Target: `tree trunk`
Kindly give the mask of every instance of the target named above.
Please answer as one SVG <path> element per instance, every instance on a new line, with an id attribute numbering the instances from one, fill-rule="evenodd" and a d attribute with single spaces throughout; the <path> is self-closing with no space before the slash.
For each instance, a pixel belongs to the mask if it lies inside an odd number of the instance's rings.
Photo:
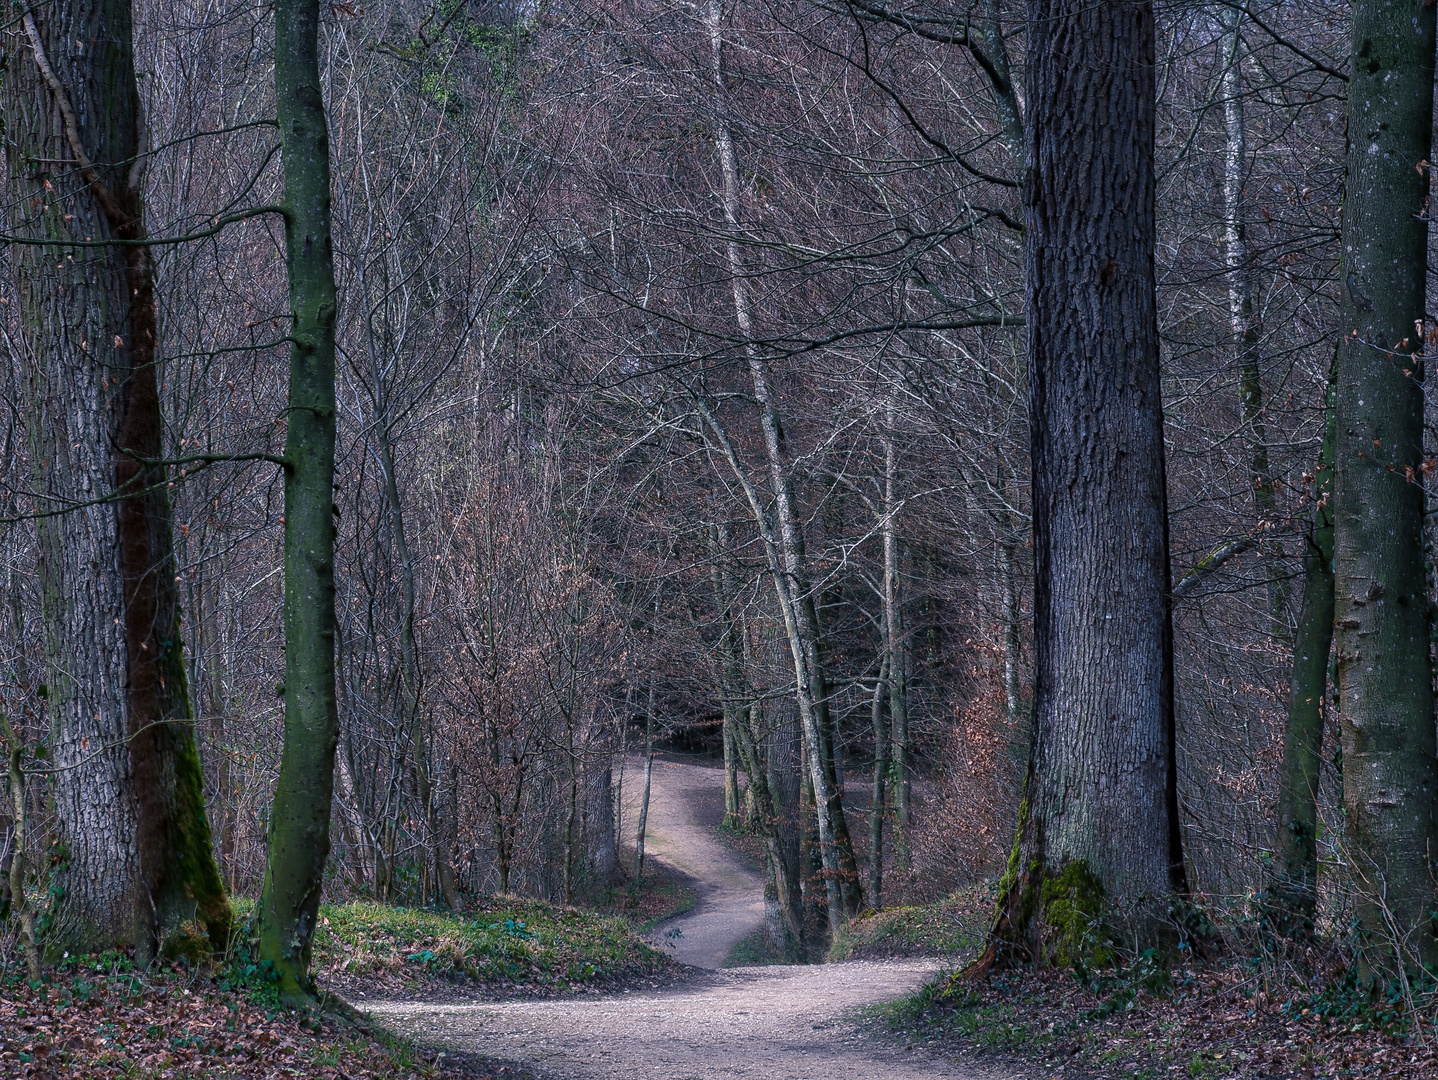
<path id="1" fill-rule="evenodd" d="M 1424 578 L 1422 456 L 1424 304 L 1435 35 L 1434 8 L 1418 1 L 1360 0 L 1353 5 L 1346 184 L 1342 218 L 1341 312 L 1336 407 L 1334 556 L 1336 640 L 1348 854 L 1358 882 L 1364 964 L 1369 974 L 1393 975 L 1399 938 L 1407 934 L 1404 962 L 1438 963 L 1430 857 L 1438 847 L 1434 816 L 1438 788 L 1428 613 Z"/>
<path id="2" fill-rule="evenodd" d="M 330 229 L 329 147 L 318 61 L 318 0 L 278 0 L 276 5 L 275 88 L 285 185 L 286 250 L 291 312 L 291 354 L 286 449 L 284 556 L 285 584 L 285 730 L 281 765 L 270 822 L 268 860 L 259 908 L 260 958 L 275 965 L 280 993 L 290 999 L 312 996 L 309 963 L 329 843 L 330 813 L 338 726 L 334 661 L 335 609 L 334 605 L 335 285 Z"/>
<path id="3" fill-rule="evenodd" d="M 1305 546 L 1303 596 L 1294 648 L 1289 710 L 1279 776 L 1277 844 L 1270 903 L 1277 926 L 1286 933 L 1311 934 L 1317 901 L 1317 804 L 1323 736 L 1323 700 L 1328 684 L 1328 670 L 1334 618 L 1334 537 L 1332 495 L 1334 473 L 1336 366 L 1330 373 L 1325 414 L 1325 433 L 1313 487 L 1315 505 Z"/>
<path id="4" fill-rule="evenodd" d="M 835 935 L 854 908 L 851 897 L 857 892 L 856 865 L 838 793 L 834 790 L 832 759 L 826 751 L 828 711 L 819 647 L 818 624 L 811 588 L 805 576 L 803 543 L 787 467 L 783 429 L 773 395 L 769 367 L 752 343 L 754 332 L 751 306 L 737 242 L 732 239 L 725 245 L 736 315 L 760 411 L 766 457 L 775 506 L 779 563 L 774 579 L 788 630 L 796 673 L 796 695 L 814 792 L 818 843 L 823 861 L 830 933 Z M 722 209 L 731 232 L 737 227 L 739 188 L 737 159 L 722 104 L 726 91 L 723 69 L 722 11 L 718 0 L 711 0 L 704 13 L 712 51 L 712 73 L 719 109 L 714 130 L 722 181 Z"/>
<path id="5" fill-rule="evenodd" d="M 729 828 L 739 828 L 743 821 L 740 809 L 738 777 L 738 759 L 735 748 L 735 723 L 734 711 L 739 705 L 726 696 L 721 706 L 725 804 L 724 825 Z"/>
<path id="6" fill-rule="evenodd" d="M 1255 305 L 1244 211 L 1244 182 L 1247 166 L 1246 131 L 1242 71 L 1242 10 L 1226 6 L 1219 12 L 1227 30 L 1222 49 L 1222 89 L 1226 138 L 1223 187 L 1224 207 L 1224 246 L 1232 333 L 1237 364 L 1244 431 L 1248 450 L 1249 482 L 1259 523 L 1271 525 L 1278 521 L 1276 490 L 1270 468 L 1266 436 L 1260 361 L 1261 357 L 1262 320 Z M 1281 561 L 1282 547 L 1271 539 L 1264 546 L 1269 608 L 1274 638 L 1285 641 L 1290 637 L 1287 612 L 1287 587 Z"/>
<path id="7" fill-rule="evenodd" d="M 871 727 L 874 744 L 874 757 L 869 830 L 869 855 L 867 900 L 870 908 L 877 910 L 881 908 L 883 861 L 883 827 L 886 808 L 887 734 L 885 730 L 883 693 L 887 683 L 889 658 L 886 654 L 881 660 L 871 703 Z"/>
<path id="8" fill-rule="evenodd" d="M 1028 7 L 1028 139 L 1030 170 L 1025 191 L 1035 574 L 1035 677 L 1031 758 L 1014 859 L 1004 882 L 995 944 L 1041 962 L 1078 960 L 1089 920 L 1100 906 L 1130 919 L 1138 940 L 1157 940 L 1163 913 L 1145 905 L 1186 887 L 1177 822 L 1168 543 L 1154 266 L 1154 21 L 1150 2 L 1091 4 L 1078 0 L 1030 0 Z"/>
<path id="9" fill-rule="evenodd" d="M 897 460 L 891 436 L 884 439 L 885 458 L 884 517 L 882 531 L 884 568 L 883 597 L 885 648 L 888 660 L 888 678 L 893 796 L 897 822 L 895 839 L 896 853 L 901 862 L 907 860 L 910 821 L 909 730 L 907 674 L 909 669 L 909 644 L 904 623 L 900 587 L 900 551 L 897 533 L 897 507 L 896 500 Z"/>
<path id="10" fill-rule="evenodd" d="M 635 868 L 633 886 L 633 895 L 637 901 L 641 894 L 648 811 L 652 787 L 652 778 L 654 751 L 653 727 L 655 698 L 654 685 L 651 679 L 649 690 L 646 717 L 646 740 L 644 777 L 637 825 L 635 855 Z"/>
<path id="11" fill-rule="evenodd" d="M 157 373 L 157 315 L 141 188 L 141 115 L 134 68 L 131 10 L 127 0 L 73 1 L 22 14 L 11 39 L 7 153 L 12 194 L 34 216 L 15 222 L 17 235 L 48 239 L 47 247 L 20 245 L 14 261 L 22 309 L 29 383 L 36 400 L 32 432 L 43 511 L 69 511 L 41 522 L 41 574 L 52 677 L 47 688 L 55 728 L 56 799 L 66 855 L 58 874 L 62 889 L 51 946 L 83 952 L 132 942 L 148 958 L 199 914 L 214 947 L 226 945 L 231 913 L 212 853 L 180 635 L 171 514 L 168 499 Z M 123 499 L 103 504 L 112 487 Z"/>

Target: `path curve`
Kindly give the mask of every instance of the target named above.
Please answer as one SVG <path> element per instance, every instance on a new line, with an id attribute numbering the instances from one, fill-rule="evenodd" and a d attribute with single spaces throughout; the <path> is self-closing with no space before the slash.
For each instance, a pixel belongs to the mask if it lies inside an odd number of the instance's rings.
<path id="1" fill-rule="evenodd" d="M 656 757 L 646 829 L 646 860 L 661 861 L 689 878 L 699 900 L 691 911 L 662 923 L 647 936 L 653 946 L 664 948 L 681 963 L 708 969 L 721 968 L 739 942 L 764 925 L 763 880 L 747 860 L 718 840 L 713 827 L 722 815 L 723 769 L 703 763 Z M 643 758 L 634 755 L 625 762 L 623 795 L 625 831 L 637 828 L 643 783 Z"/>
<path id="2" fill-rule="evenodd" d="M 762 881 L 757 873 L 713 835 L 715 805 L 722 816 L 722 771 L 695 763 L 656 760 L 646 850 L 693 878 L 701 900 L 694 910 L 657 927 L 652 938 L 673 946 L 679 960 L 698 968 L 684 985 L 576 999 L 432 1004 L 403 1001 L 366 1001 L 364 1009 L 410 1037 L 474 1060 L 509 1064 L 499 1075 L 529 1076 L 539 1080 L 874 1080 L 1021 1080 L 1022 1074 L 961 1063 L 928 1050 L 902 1047 L 878 1024 L 858 1022 L 863 1009 L 910 994 L 942 967 L 936 959 L 717 969 L 738 941 L 763 923 Z M 627 790 L 643 775 L 630 762 L 624 773 Z M 626 829 L 637 820 L 626 789 Z M 665 938 L 665 931 L 677 927 L 683 936 Z"/>

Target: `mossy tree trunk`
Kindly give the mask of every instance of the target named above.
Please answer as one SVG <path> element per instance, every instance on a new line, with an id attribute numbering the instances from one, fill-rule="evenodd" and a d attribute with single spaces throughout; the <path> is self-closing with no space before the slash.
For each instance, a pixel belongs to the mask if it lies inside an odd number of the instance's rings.
<path id="1" fill-rule="evenodd" d="M 1323 736 L 1323 699 L 1327 689 L 1334 614 L 1333 511 L 1335 367 L 1330 373 L 1325 414 L 1325 436 L 1313 483 L 1314 507 L 1305 544 L 1302 600 L 1294 647 L 1289 706 L 1279 778 L 1277 836 L 1270 895 L 1271 914 L 1280 931 L 1303 934 L 1312 932 L 1317 899 L 1317 804 Z"/>
<path id="2" fill-rule="evenodd" d="M 1393 973 L 1398 938 L 1407 935 L 1407 958 L 1438 965 L 1438 931 L 1434 917 L 1433 854 L 1438 847 L 1434 818 L 1438 782 L 1423 545 L 1423 341 L 1420 332 L 1425 315 L 1426 256 L 1435 36 L 1434 8 L 1422 0 L 1359 0 L 1353 5 L 1346 183 L 1343 209 L 1334 495 L 1335 622 L 1348 856 L 1358 887 L 1365 963 L 1372 974 Z"/>
<path id="3" fill-rule="evenodd" d="M 1140 941 L 1161 931 L 1145 905 L 1186 888 L 1177 822 L 1167 513 L 1154 268 L 1155 25 L 1151 3 L 1030 0 L 1028 7 L 1028 176 L 1025 183 L 1027 304 L 1035 559 L 1035 675 L 1031 756 L 1014 858 L 1004 884 L 990 958 L 1005 953 L 1044 961 L 1073 959 L 1074 939 L 1101 905 L 1137 916 L 1131 924 Z"/>
<path id="4" fill-rule="evenodd" d="M 335 355 L 336 295 L 331 237 L 329 144 L 318 60 L 318 0 L 280 0 L 276 3 L 275 88 L 285 188 L 286 251 L 291 313 L 290 373 L 287 420 L 284 539 L 285 716 L 283 752 L 269 827 L 269 851 L 258 915 L 260 962 L 272 965 L 281 995 L 294 1000 L 313 995 L 309 966 L 329 841 L 330 812 L 338 728 L 335 677 L 334 539 Z"/>
<path id="5" fill-rule="evenodd" d="M 224 949 L 232 916 L 213 856 L 182 648 L 172 515 L 165 483 L 163 420 L 158 395 L 158 323 L 152 264 L 143 219 L 141 112 L 134 62 L 130 0 L 72 1 L 22 13 L 9 67 L 11 138 L 11 181 L 35 214 L 19 230 L 57 241 L 57 247 L 25 248 L 17 261 L 34 366 L 31 385 L 44 404 L 35 432 L 39 462 L 70 459 L 56 477 L 69 488 L 47 510 L 78 502 L 76 510 L 42 524 L 47 619 L 56 671 L 57 800 L 71 856 L 61 872 L 64 891 L 54 948 L 98 948 L 133 942 L 143 958 L 160 950 L 206 948 L 193 922 L 198 915 L 211 948 Z M 82 238 L 110 244 L 67 253 L 62 241 Z M 122 695 L 115 692 L 116 656 L 123 665 Z M 84 506 L 112 489 L 116 502 Z"/>

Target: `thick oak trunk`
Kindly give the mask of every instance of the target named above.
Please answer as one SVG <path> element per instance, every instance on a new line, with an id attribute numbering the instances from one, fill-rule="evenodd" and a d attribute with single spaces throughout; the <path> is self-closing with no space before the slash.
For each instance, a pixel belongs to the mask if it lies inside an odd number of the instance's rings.
<path id="1" fill-rule="evenodd" d="M 1157 921 L 1142 914 L 1145 903 L 1185 887 L 1176 817 L 1172 656 L 1163 430 L 1154 270 L 1154 30 L 1152 4 L 1030 0 L 1028 7 L 1028 174 L 1025 187 L 1035 575 L 1035 677 L 1031 757 L 1015 858 L 1005 885 L 996 941 L 1037 959 L 1070 959 L 1084 928 L 1076 918 L 1100 907 L 1135 911 L 1139 935 L 1156 933 Z M 1059 918 L 1044 903 L 1058 891 L 1071 900 Z"/>
<path id="2" fill-rule="evenodd" d="M 40 406 L 32 433 L 52 512 L 73 509 L 42 524 L 42 572 L 54 689 L 57 803 L 67 851 L 54 944 L 74 950 L 133 942 L 144 957 L 171 944 L 183 949 L 197 914 L 216 948 L 226 946 L 231 912 L 213 857 L 182 649 L 171 509 L 165 484 L 163 421 L 158 396 L 158 319 L 140 183 L 141 122 L 129 0 L 70 0 L 20 17 L 9 67 L 10 182 L 31 212 L 15 224 L 20 234 L 57 241 L 56 246 L 22 247 L 15 263 L 24 304 L 31 386 Z M 65 238 L 107 245 L 66 250 Z M 116 501 L 95 504 L 114 489 Z"/>

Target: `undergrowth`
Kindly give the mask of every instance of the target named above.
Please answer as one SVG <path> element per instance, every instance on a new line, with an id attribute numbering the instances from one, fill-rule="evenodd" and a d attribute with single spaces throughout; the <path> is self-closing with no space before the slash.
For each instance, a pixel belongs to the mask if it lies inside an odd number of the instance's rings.
<path id="1" fill-rule="evenodd" d="M 1385 1077 L 1429 1080 L 1438 1075 L 1438 988 L 1428 976 L 1411 975 L 1405 989 L 1383 990 L 1359 979 L 1352 941 L 1336 933 L 1326 939 L 1297 943 L 1271 935 L 1260 917 L 1241 909 L 1185 914 L 1186 925 L 1204 927 L 1204 935 L 1183 938 L 1188 947 L 1171 950 L 1115 950 L 1104 966 L 1077 964 L 1068 968 L 1008 967 L 971 977 L 961 968 L 884 1011 L 890 1026 L 914 1040 L 1077 1067 L 1100 1076 L 1140 1080 L 1179 1076 L 1205 1080 L 1274 1080 L 1291 1077 Z"/>

